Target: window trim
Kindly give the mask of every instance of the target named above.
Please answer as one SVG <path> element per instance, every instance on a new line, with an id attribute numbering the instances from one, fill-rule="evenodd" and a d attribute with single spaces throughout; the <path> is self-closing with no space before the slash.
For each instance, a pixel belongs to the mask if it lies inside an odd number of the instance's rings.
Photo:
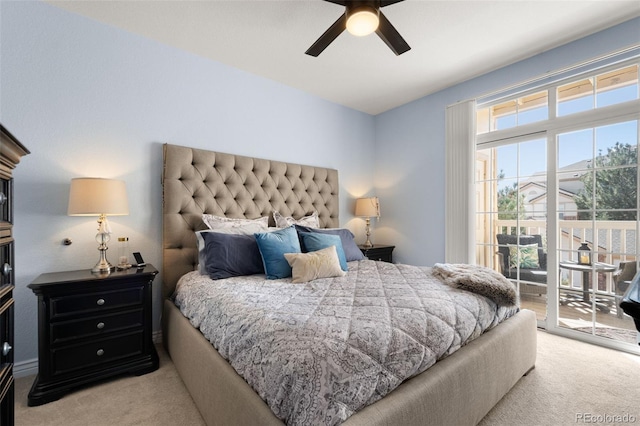
<path id="1" fill-rule="evenodd" d="M 488 144 L 504 140 L 506 142 L 515 138 L 523 137 L 544 132 L 554 132 L 567 129 L 575 128 L 586 125 L 589 126 L 600 123 L 606 123 L 614 120 L 618 120 L 622 117 L 636 117 L 640 116 L 640 99 L 629 101 L 622 103 L 594 109 L 564 116 L 551 118 L 547 120 L 476 135 L 476 144 L 479 148 L 483 148 Z"/>
<path id="2" fill-rule="evenodd" d="M 572 79 L 581 77 L 585 75 L 597 73 L 601 70 L 615 69 L 632 63 L 639 60 L 640 56 L 640 45 L 636 44 L 624 49 L 619 50 L 607 55 L 595 58 L 554 72 L 550 72 L 544 75 L 482 95 L 476 98 L 476 102 L 478 106 L 483 108 L 510 98 L 517 98 L 522 96 L 548 87 L 560 85 L 560 82 L 568 82 Z"/>

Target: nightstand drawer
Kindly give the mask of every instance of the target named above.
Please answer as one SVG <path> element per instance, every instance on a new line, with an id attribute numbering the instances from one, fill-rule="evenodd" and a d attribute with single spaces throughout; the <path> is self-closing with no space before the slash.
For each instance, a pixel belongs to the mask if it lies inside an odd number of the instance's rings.
<path id="1" fill-rule="evenodd" d="M 11 187 L 12 182 L 4 179 L 0 179 L 0 222 L 12 222 L 11 214 L 12 210 L 11 205 L 12 200 L 11 193 L 12 188 Z"/>
<path id="2" fill-rule="evenodd" d="M 58 375 L 85 368 L 129 357 L 133 357 L 142 354 L 144 349 L 144 330 L 140 330 L 135 332 L 110 338 L 98 340 L 82 345 L 75 345 L 53 350 L 53 375 Z"/>
<path id="3" fill-rule="evenodd" d="M 51 300 L 51 308 L 50 315 L 52 319 L 81 312 L 101 311 L 115 308 L 138 305 L 142 305 L 144 294 L 143 295 L 144 285 L 122 289 L 74 296 L 54 297 Z"/>
<path id="4" fill-rule="evenodd" d="M 90 318 L 55 323 L 51 325 L 51 344 L 57 344 L 74 339 L 93 336 L 116 331 L 121 331 L 133 328 L 142 328 L 144 323 L 143 308 L 115 314 L 108 314 L 97 316 Z"/>
<path id="5" fill-rule="evenodd" d="M 13 284 L 13 257 L 12 253 L 13 249 L 13 244 L 14 243 L 10 242 L 5 244 L 0 244 L 0 285 L 9 285 Z"/>

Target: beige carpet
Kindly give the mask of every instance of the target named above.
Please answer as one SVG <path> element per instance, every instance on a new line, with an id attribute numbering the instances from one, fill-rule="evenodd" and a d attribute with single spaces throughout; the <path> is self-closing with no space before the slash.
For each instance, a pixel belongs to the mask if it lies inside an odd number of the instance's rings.
<path id="1" fill-rule="evenodd" d="M 537 426 L 590 424 L 640 424 L 640 357 L 548 334 L 540 331 L 538 335 L 538 358 L 535 370 L 518 382 L 512 391 L 499 402 L 479 425 L 483 426 L 503 426 L 526 425 Z M 16 400 L 16 425 L 105 426 L 145 425 L 156 426 L 195 426 L 204 424 L 170 360 L 159 346 L 160 370 L 140 377 L 124 377 L 74 392 L 56 401 L 37 407 L 26 407 L 27 395 L 34 376 L 17 379 Z"/>

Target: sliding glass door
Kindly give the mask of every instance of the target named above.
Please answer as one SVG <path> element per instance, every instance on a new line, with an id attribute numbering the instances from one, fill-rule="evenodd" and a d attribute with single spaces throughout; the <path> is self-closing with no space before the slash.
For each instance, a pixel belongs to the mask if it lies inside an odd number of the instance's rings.
<path id="1" fill-rule="evenodd" d="M 547 185 L 546 154 L 547 138 L 502 141 L 494 146 L 477 151 L 476 160 L 477 167 L 476 174 L 476 259 L 477 263 L 495 269 L 517 285 L 522 307 L 535 311 L 539 321 L 545 321 L 547 301 Z"/>
<path id="2" fill-rule="evenodd" d="M 559 228 L 558 258 L 559 262 L 558 311 L 558 326 L 583 333 L 631 343 L 636 343 L 636 330 L 632 319 L 621 311 L 619 303 L 637 269 L 639 224 L 638 217 L 638 120 L 631 120 L 594 127 L 582 128 L 557 134 L 557 164 L 556 177 L 559 184 L 557 191 L 558 207 L 556 211 Z"/>

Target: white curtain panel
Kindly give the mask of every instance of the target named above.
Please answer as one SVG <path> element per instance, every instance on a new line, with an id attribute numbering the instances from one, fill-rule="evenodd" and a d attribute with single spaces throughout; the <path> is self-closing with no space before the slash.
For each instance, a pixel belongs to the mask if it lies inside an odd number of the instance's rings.
<path id="1" fill-rule="evenodd" d="M 475 263 L 475 198 L 474 179 L 475 159 L 476 103 L 474 99 L 446 107 L 446 129 L 445 214 L 445 261 L 449 263 Z"/>

